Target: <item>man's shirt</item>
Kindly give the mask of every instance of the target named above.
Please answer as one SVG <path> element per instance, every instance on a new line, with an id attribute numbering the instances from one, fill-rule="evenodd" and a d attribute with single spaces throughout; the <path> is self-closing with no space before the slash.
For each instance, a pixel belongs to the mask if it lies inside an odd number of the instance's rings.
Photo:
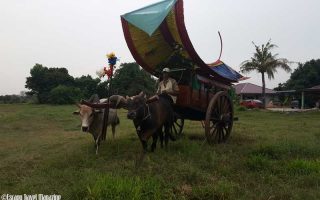
<path id="1" fill-rule="evenodd" d="M 158 87 L 157 94 L 161 94 L 164 91 L 171 92 L 175 91 L 178 92 L 179 90 L 178 84 L 177 83 L 174 79 L 170 78 L 165 82 L 163 81 L 160 82 Z M 177 97 L 172 95 L 168 94 L 172 99 L 175 104 L 176 102 Z"/>

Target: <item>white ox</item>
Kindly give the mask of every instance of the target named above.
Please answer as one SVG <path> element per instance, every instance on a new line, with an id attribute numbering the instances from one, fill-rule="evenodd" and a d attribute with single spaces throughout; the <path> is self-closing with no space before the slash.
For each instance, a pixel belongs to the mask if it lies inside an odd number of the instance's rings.
<path id="1" fill-rule="evenodd" d="M 72 114 L 78 115 L 80 116 L 81 124 L 81 129 L 83 132 L 87 132 L 91 133 L 95 141 L 97 146 L 99 145 L 101 135 L 103 120 L 103 115 L 104 109 L 101 109 L 97 110 L 85 105 L 77 104 L 77 107 L 80 109 Z M 109 114 L 108 119 L 107 126 L 111 125 L 112 129 L 113 139 L 115 135 L 115 128 L 120 122 L 120 121 L 117 115 L 117 110 L 115 109 L 109 109 Z M 99 100 L 98 96 L 95 95 L 90 98 L 89 102 L 96 103 L 101 102 L 99 103 L 104 103 L 108 100 L 107 99 L 103 99 Z"/>

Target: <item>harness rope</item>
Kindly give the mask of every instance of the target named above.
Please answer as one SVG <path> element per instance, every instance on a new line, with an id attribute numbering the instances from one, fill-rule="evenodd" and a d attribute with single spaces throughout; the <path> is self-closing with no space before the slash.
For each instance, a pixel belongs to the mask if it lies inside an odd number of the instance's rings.
<path id="1" fill-rule="evenodd" d="M 144 104 L 140 106 L 136 109 L 133 111 L 137 112 L 137 110 L 139 110 L 142 106 L 144 109 L 144 117 L 140 122 L 136 128 L 136 130 L 139 134 L 140 136 L 141 127 L 140 127 L 142 123 L 143 122 L 149 118 L 151 118 L 151 116 L 149 104 Z M 146 111 L 146 110 L 144 106 L 147 106 L 148 111 L 147 112 L 148 112 L 146 116 Z"/>

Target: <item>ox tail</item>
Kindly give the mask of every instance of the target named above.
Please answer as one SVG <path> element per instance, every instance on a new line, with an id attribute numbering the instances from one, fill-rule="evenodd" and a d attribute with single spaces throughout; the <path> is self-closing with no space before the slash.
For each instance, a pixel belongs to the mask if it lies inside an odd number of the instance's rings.
<path id="1" fill-rule="evenodd" d="M 115 125 L 119 125 L 120 124 L 120 120 L 118 116 L 116 116 Z"/>

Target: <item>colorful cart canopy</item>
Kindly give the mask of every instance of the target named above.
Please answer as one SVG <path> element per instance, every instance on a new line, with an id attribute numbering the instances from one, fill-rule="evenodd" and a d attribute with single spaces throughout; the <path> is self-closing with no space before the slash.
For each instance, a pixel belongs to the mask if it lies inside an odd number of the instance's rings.
<path id="1" fill-rule="evenodd" d="M 243 76 L 221 61 L 219 60 L 212 64 L 206 64 L 200 57 L 195 50 L 191 42 L 186 29 L 184 21 L 183 4 L 183 0 L 165 0 L 134 11 L 128 13 L 121 16 L 122 25 L 126 41 L 131 52 L 134 58 L 140 66 L 153 75 L 157 75 L 157 71 L 160 65 L 171 57 L 176 51 L 176 46 L 181 47 L 181 55 L 187 60 L 191 60 L 193 64 L 194 68 L 199 68 L 202 74 L 207 74 L 208 77 L 228 83 L 239 81 Z"/>

